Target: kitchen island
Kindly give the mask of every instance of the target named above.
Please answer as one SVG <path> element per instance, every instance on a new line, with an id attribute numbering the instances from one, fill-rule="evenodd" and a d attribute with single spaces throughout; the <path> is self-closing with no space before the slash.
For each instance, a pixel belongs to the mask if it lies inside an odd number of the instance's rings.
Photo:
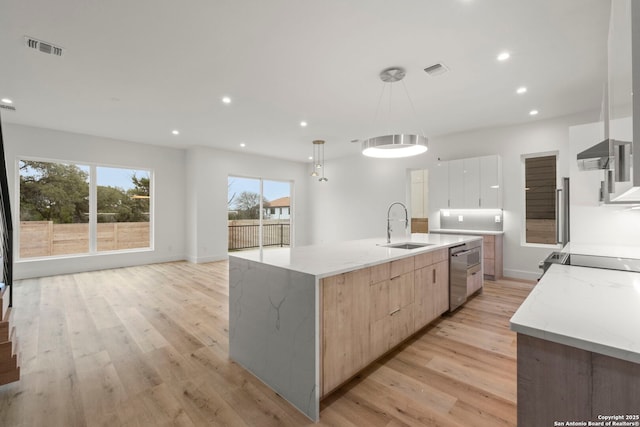
<path id="1" fill-rule="evenodd" d="M 413 234 L 409 240 L 422 246 L 412 249 L 385 247 L 384 239 L 367 239 L 314 246 L 237 252 L 229 255 L 229 337 L 230 357 L 255 375 L 313 420 L 319 420 L 319 401 L 368 365 L 443 313 L 448 310 L 448 248 L 481 239 L 476 236 Z"/>
<path id="2" fill-rule="evenodd" d="M 518 427 L 568 425 L 567 421 L 601 424 L 588 425 L 610 425 L 607 421 L 630 422 L 616 425 L 640 426 L 640 273 L 564 265 L 552 265 L 511 319 L 511 329 L 518 333 Z M 623 418 L 604 418 L 618 415 Z"/>

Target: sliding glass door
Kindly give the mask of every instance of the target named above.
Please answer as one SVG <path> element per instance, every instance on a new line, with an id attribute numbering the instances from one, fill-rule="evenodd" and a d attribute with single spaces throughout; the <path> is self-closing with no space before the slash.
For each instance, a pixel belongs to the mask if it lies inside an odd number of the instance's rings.
<path id="1" fill-rule="evenodd" d="M 251 178 L 235 176 L 228 176 L 228 251 L 246 250 L 259 248 L 282 247 L 289 247 L 291 238 L 292 206 L 291 188 L 293 184 L 289 181 L 276 181 L 259 178 Z"/>

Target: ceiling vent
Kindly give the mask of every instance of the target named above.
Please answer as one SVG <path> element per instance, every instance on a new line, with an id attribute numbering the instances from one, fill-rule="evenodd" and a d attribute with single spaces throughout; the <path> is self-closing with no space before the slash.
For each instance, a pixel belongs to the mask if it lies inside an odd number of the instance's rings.
<path id="1" fill-rule="evenodd" d="M 436 64 L 426 67 L 424 70 L 427 74 L 433 77 L 446 73 L 446 72 L 450 70 L 443 64 L 441 63 L 436 63 Z"/>
<path id="2" fill-rule="evenodd" d="M 0 109 L 3 109 L 11 111 L 16 111 L 16 109 L 15 107 L 10 105 L 0 104 Z"/>
<path id="3" fill-rule="evenodd" d="M 39 51 L 46 54 L 54 55 L 58 56 L 62 56 L 64 50 L 62 47 L 56 46 L 50 43 L 46 42 L 27 36 L 25 36 L 25 43 L 28 47 Z"/>

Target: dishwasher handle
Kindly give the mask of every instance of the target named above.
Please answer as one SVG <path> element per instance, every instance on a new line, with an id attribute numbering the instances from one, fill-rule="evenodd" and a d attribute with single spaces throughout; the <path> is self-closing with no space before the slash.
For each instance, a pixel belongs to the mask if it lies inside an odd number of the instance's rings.
<path id="1" fill-rule="evenodd" d="M 475 251 L 477 249 L 473 248 L 475 249 L 470 249 L 454 253 L 451 254 L 452 257 L 456 257 L 463 256 L 467 255 Z"/>

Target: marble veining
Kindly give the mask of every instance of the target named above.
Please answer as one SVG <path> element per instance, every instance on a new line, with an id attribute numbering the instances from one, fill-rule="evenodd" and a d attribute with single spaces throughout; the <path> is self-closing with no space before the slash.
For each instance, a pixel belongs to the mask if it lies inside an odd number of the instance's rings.
<path id="1" fill-rule="evenodd" d="M 235 257 L 230 257 L 229 266 L 229 351 L 230 357 L 252 373 L 314 421 L 319 418 L 319 392 L 317 366 L 318 350 L 317 345 L 316 288 L 317 284 L 314 276 Z"/>
<path id="2" fill-rule="evenodd" d="M 640 273 L 627 272 L 556 264 L 552 265 L 511 319 L 511 329 L 517 332 L 543 339 L 634 362 L 640 364 Z"/>

